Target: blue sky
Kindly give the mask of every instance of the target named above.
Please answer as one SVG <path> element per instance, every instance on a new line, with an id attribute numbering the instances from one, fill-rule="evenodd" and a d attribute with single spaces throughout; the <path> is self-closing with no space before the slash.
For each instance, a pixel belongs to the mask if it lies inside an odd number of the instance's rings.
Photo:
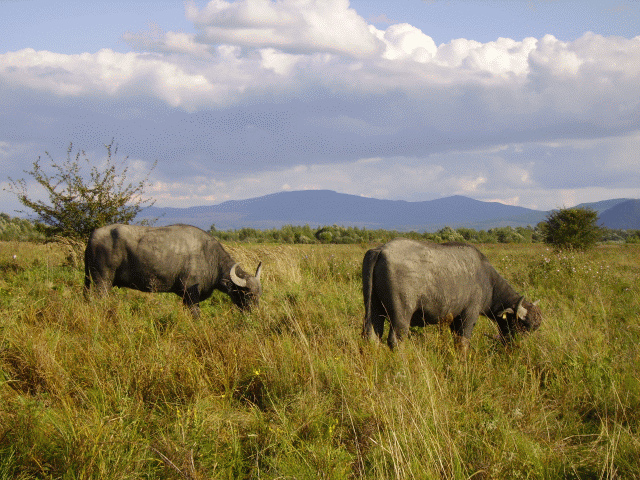
<path id="1" fill-rule="evenodd" d="M 616 197 L 640 198 L 640 1 L 581 2 L 565 0 L 527 1 L 238 0 L 234 1 L 81 1 L 0 0 L 0 163 L 6 175 L 0 182 L 6 188 L 6 177 L 23 178 L 34 160 L 47 152 L 61 160 L 70 142 L 100 162 L 105 152 L 103 145 L 114 138 L 122 155 L 128 155 L 134 176 L 146 173 L 155 160 L 150 192 L 160 206 L 204 205 L 287 190 L 326 188 L 341 192 L 389 199 L 424 200 L 457 194 L 544 210 Z M 12 194 L 0 190 L 0 210 L 11 214 L 19 207 Z"/>
<path id="2" fill-rule="evenodd" d="M 451 1 L 399 0 L 356 0 L 349 3 L 364 19 L 380 28 L 384 28 L 392 23 L 410 23 L 433 38 L 436 43 L 445 43 L 455 38 L 465 38 L 486 42 L 502 37 L 520 40 L 526 37 L 541 37 L 550 32 L 560 40 L 574 40 L 589 30 L 606 36 L 617 35 L 632 39 L 640 33 L 640 6 L 637 1 L 533 0 L 512 0 L 481 1 L 467 0 Z M 166 30 L 194 32 L 193 24 L 185 19 L 183 2 L 170 0 L 92 1 L 68 0 L 0 0 L 4 20 L 2 25 L 4 33 L 0 38 L 0 51 L 11 51 L 30 47 L 38 50 L 43 49 L 64 53 L 94 52 L 102 48 L 108 48 L 123 52 L 130 50 L 121 37 L 124 32 L 142 30 L 152 23 Z M 205 1 L 199 0 L 196 5 L 206 5 Z"/>

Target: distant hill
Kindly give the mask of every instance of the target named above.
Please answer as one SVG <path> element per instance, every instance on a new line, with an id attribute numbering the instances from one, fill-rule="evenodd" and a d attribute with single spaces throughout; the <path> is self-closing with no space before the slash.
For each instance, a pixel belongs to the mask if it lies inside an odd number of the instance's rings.
<path id="1" fill-rule="evenodd" d="M 330 225 L 355 226 L 362 228 L 407 231 L 435 231 L 447 226 L 454 228 L 467 227 L 479 230 L 507 226 L 534 226 L 545 219 L 548 212 L 507 205 L 496 202 L 484 202 L 461 196 L 454 196 L 428 201 L 416 202 L 384 200 L 339 193 L 328 190 L 308 190 L 304 191 L 282 192 L 244 200 L 227 201 L 216 205 L 182 208 L 170 208 L 150 207 L 141 212 L 136 220 L 158 218 L 155 225 L 166 225 L 174 223 L 186 223 L 208 230 L 212 224 L 223 230 L 247 227 L 260 229 L 279 228 L 286 224 L 318 226 Z M 624 202 L 629 199 L 607 200 L 607 209 Z M 605 202 L 599 202 L 592 204 L 582 204 L 598 211 Z"/>
<path id="2" fill-rule="evenodd" d="M 601 224 L 608 228 L 615 229 L 640 229 L 640 200 L 628 200 L 617 204 L 600 214 L 599 219 Z"/>
<path id="3" fill-rule="evenodd" d="M 319 226 L 335 224 L 339 225 L 401 230 L 434 231 L 445 226 L 484 229 L 506 225 L 521 226 L 534 225 L 545 218 L 545 212 L 493 202 L 483 202 L 460 196 L 455 196 L 429 201 L 413 202 L 375 199 L 339 193 L 327 190 L 309 190 L 305 191 L 282 192 L 245 200 L 224 202 L 216 205 L 184 208 L 147 208 L 136 219 L 160 217 L 155 225 L 165 225 L 173 223 L 188 223 L 207 230 L 214 223 L 218 229 L 250 227 L 255 228 L 278 228 L 286 224 Z"/>
<path id="4" fill-rule="evenodd" d="M 576 206 L 576 208 L 588 207 L 600 214 L 624 202 L 631 200 L 631 199 L 624 198 L 622 199 L 612 199 L 589 203 L 583 203 Z"/>

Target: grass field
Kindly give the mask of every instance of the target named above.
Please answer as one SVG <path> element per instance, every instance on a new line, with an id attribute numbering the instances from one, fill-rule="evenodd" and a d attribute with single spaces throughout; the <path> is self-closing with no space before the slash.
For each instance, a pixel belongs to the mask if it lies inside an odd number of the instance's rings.
<path id="1" fill-rule="evenodd" d="M 480 246 L 499 272 L 530 300 L 539 299 L 545 318 L 540 329 L 508 350 L 487 337 L 497 331 L 489 320 L 481 318 L 475 329 L 470 356 L 465 363 L 457 358 L 450 334 L 435 327 L 414 330 L 397 351 L 364 342 L 359 336 L 363 314 L 360 266 L 367 245 L 226 245 L 233 255 L 250 272 L 263 260 L 263 295 L 260 307 L 249 314 L 240 313 L 222 293 L 203 303 L 202 316 L 194 321 L 174 294 L 149 294 L 117 289 L 107 298 L 86 302 L 82 296 L 83 265 L 62 246 L 7 242 L 0 244 L 0 479 L 62 478 L 69 479 L 193 479 L 226 478 L 303 479 L 307 478 L 434 479 L 570 478 L 585 479 L 640 478 L 640 246 L 603 246 L 585 254 L 554 253 L 541 244 Z"/>

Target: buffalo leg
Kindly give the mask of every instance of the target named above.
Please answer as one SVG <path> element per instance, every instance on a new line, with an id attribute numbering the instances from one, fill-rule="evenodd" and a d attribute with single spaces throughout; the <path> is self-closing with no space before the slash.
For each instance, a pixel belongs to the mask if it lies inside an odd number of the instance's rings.
<path id="1" fill-rule="evenodd" d="M 411 315 L 407 314 L 408 310 L 405 306 L 401 298 L 394 298 L 390 303 L 388 310 L 389 320 L 390 318 L 390 327 L 387 342 L 388 346 L 393 350 L 403 338 L 407 335 L 410 323 Z"/>
<path id="2" fill-rule="evenodd" d="M 399 340 L 392 323 L 390 325 L 389 333 L 387 339 L 387 343 L 390 349 L 393 350 L 397 347 L 398 341 Z"/>
<path id="3" fill-rule="evenodd" d="M 197 284 L 192 286 L 185 289 L 183 297 L 183 304 L 190 309 L 191 314 L 194 318 L 198 318 L 200 314 L 200 310 L 199 303 L 200 300 L 199 295 L 199 285 Z"/>
<path id="4" fill-rule="evenodd" d="M 85 276 L 85 296 L 88 297 L 91 289 L 91 280 L 93 283 L 93 290 L 95 294 L 99 297 L 106 295 L 111 289 L 113 285 L 113 276 L 108 275 L 104 275 L 100 272 L 92 269 L 89 274 Z"/>
<path id="5" fill-rule="evenodd" d="M 501 316 L 497 318 L 497 324 L 500 332 L 499 337 L 503 344 L 508 344 L 513 338 L 515 332 L 510 325 L 507 320 Z"/>
<path id="6" fill-rule="evenodd" d="M 373 330 L 380 341 L 383 335 L 384 327 L 386 316 L 382 311 L 376 309 L 372 314 Z"/>
<path id="7" fill-rule="evenodd" d="M 454 318 L 450 325 L 450 328 L 454 336 L 454 343 L 460 355 L 463 359 L 467 357 L 470 347 L 470 340 L 474 326 L 477 321 L 479 313 L 466 311 Z"/>
<path id="8" fill-rule="evenodd" d="M 470 348 L 470 341 L 467 337 L 463 336 L 455 336 L 455 346 L 460 355 L 461 359 L 466 359 Z"/>
<path id="9" fill-rule="evenodd" d="M 366 309 L 364 321 L 362 335 L 364 339 L 374 340 L 376 336 L 379 342 L 382 338 L 386 315 L 383 306 L 374 295 L 369 304 L 370 308 Z"/>
<path id="10" fill-rule="evenodd" d="M 365 315 L 363 322 L 363 326 L 361 334 L 362 337 L 367 340 L 373 340 L 374 338 L 373 316 L 373 312 L 368 308 L 366 308 Z"/>

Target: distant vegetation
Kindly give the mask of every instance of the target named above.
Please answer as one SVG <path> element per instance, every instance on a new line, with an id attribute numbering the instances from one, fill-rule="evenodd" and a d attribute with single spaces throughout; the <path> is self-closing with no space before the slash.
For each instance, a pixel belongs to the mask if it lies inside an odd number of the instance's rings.
<path id="1" fill-rule="evenodd" d="M 378 242 L 383 243 L 397 237 L 405 237 L 436 242 L 453 241 L 463 241 L 475 243 L 529 243 L 540 240 L 535 228 L 511 227 L 504 227 L 492 229 L 487 231 L 464 228 L 454 229 L 449 226 L 432 233 L 428 232 L 422 233 L 413 231 L 407 232 L 379 229 L 373 230 L 364 228 L 340 226 L 336 225 L 313 228 L 308 225 L 302 226 L 285 225 L 279 229 L 272 229 L 260 230 L 252 228 L 245 228 L 230 230 L 217 230 L 213 225 L 209 232 L 220 240 L 256 243 L 318 244 L 349 244 Z"/>
<path id="2" fill-rule="evenodd" d="M 247 228 L 228 230 L 217 230 L 214 225 L 210 228 L 209 232 L 221 241 L 230 241 L 252 243 L 318 244 L 335 244 L 384 243 L 396 237 L 405 237 L 420 240 L 438 242 L 455 241 L 490 244 L 502 243 L 506 244 L 519 243 L 544 243 L 544 227 L 542 222 L 535 227 L 518 227 L 514 228 L 509 226 L 484 230 L 477 230 L 469 228 L 462 228 L 454 229 L 450 227 L 446 227 L 435 232 L 404 232 L 393 230 L 373 230 L 355 227 L 331 226 L 324 226 L 320 228 L 313 228 L 308 225 L 302 226 L 285 225 L 279 229 L 272 229 L 260 230 L 252 228 Z M 640 243 L 640 230 L 613 230 L 604 228 L 599 231 L 598 241 L 602 243 Z"/>
<path id="3" fill-rule="evenodd" d="M 0 241 L 41 241 L 45 239 L 45 236 L 40 225 L 29 220 L 16 217 L 12 217 L 5 213 L 0 213 Z"/>
<path id="4" fill-rule="evenodd" d="M 346 227 L 334 225 L 317 228 L 308 225 L 302 226 L 286 225 L 278 229 L 259 230 L 252 228 L 225 230 L 217 230 L 213 224 L 208 232 L 222 241 L 228 241 L 248 243 L 315 244 L 337 244 L 384 243 L 396 237 L 402 237 L 435 242 L 458 241 L 481 244 L 544 243 L 543 224 L 533 227 L 503 227 L 486 230 L 477 230 L 469 228 L 457 228 L 446 227 L 435 232 L 405 232 L 379 229 L 375 230 L 355 227 Z M 47 237 L 44 225 L 27 219 L 11 216 L 5 213 L 0 213 L 0 240 L 9 241 L 45 241 Z M 602 228 L 599 233 L 598 242 L 605 243 L 640 243 L 640 230 L 617 230 Z"/>

